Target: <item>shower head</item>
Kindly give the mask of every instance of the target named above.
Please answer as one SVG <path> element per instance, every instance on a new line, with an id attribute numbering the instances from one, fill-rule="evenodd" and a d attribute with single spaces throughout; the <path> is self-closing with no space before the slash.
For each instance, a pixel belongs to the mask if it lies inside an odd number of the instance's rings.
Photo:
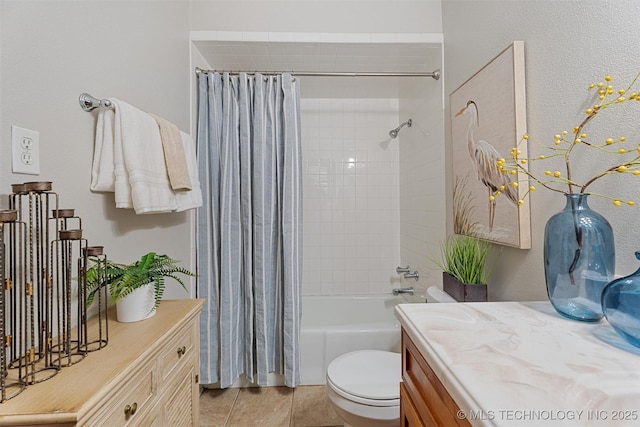
<path id="1" fill-rule="evenodd" d="M 403 126 L 404 127 L 406 125 L 410 128 L 412 124 L 412 120 L 410 118 L 409 120 L 403 123 L 396 128 L 390 131 L 389 132 L 389 136 L 394 139 L 398 136 L 399 132 Z"/>

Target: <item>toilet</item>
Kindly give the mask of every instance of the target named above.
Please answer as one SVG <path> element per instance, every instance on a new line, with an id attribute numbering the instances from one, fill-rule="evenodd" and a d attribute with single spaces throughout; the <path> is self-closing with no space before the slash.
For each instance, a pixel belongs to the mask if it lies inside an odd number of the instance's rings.
<path id="1" fill-rule="evenodd" d="M 345 426 L 362 427 L 395 427 L 399 426 L 400 410 L 399 385 L 401 378 L 401 354 L 379 350 L 361 350 L 344 354 L 333 360 L 328 366 L 326 376 L 326 386 L 329 399 L 335 411 L 345 421 Z M 427 302 L 457 302 L 452 297 L 433 285 L 427 289 Z"/>
<path id="2" fill-rule="evenodd" d="M 347 353 L 333 360 L 327 368 L 327 393 L 335 411 L 346 424 L 354 427 L 367 426 L 375 427 L 398 426 L 399 420 L 399 383 L 401 379 L 401 357 L 399 353 L 377 350 L 364 350 Z"/>

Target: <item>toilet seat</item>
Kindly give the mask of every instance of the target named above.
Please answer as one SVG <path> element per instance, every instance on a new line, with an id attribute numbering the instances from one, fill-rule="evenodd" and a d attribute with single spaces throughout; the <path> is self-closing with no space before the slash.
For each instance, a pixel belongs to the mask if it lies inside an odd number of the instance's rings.
<path id="1" fill-rule="evenodd" d="M 327 370 L 327 384 L 339 395 L 354 402 L 372 406 L 399 406 L 399 384 L 401 380 L 401 354 L 377 350 L 364 350 L 345 354 L 332 361 Z"/>

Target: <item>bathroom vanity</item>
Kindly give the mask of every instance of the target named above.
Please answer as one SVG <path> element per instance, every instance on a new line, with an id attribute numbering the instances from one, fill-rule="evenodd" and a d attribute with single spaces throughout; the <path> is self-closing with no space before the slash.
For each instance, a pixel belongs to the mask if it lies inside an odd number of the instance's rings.
<path id="1" fill-rule="evenodd" d="M 0 404 L 0 425 L 21 426 L 66 426 L 85 425 L 132 426 L 136 425 L 195 426 L 199 425 L 198 344 L 198 317 L 203 303 L 201 299 L 164 300 L 159 307 L 155 316 L 143 321 L 132 323 L 119 323 L 115 321 L 115 310 L 110 312 L 108 345 L 102 349 L 88 354 L 85 358 L 71 366 L 65 367 L 54 377 L 41 383 L 28 386 L 22 393 L 12 399 Z"/>
<path id="2" fill-rule="evenodd" d="M 403 350 L 401 394 L 401 426 L 536 426 L 541 425 L 566 426 L 603 425 L 640 426 L 640 349 L 632 346 L 619 337 L 604 319 L 598 322 L 580 322 L 561 317 L 548 302 L 493 302 L 487 303 L 431 304 L 402 304 L 397 306 L 395 313 L 402 325 Z"/>

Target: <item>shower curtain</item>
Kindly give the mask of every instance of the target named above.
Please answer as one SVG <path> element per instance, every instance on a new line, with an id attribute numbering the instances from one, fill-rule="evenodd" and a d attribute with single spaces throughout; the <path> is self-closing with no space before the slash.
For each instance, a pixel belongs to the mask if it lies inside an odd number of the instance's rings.
<path id="1" fill-rule="evenodd" d="M 259 74 L 251 77 L 244 73 L 235 75 L 201 72 L 199 78 L 197 154 L 203 195 L 203 206 L 197 212 L 198 297 L 206 299 L 200 322 L 200 382 L 204 384 L 220 383 L 221 388 L 229 387 L 243 374 L 252 382 L 267 386 L 267 373 L 272 372 L 284 374 L 285 385 L 292 387 L 300 384 L 299 355 L 299 334 L 301 315 L 302 235 L 302 185 L 299 83 L 288 74 L 267 77 Z"/>

